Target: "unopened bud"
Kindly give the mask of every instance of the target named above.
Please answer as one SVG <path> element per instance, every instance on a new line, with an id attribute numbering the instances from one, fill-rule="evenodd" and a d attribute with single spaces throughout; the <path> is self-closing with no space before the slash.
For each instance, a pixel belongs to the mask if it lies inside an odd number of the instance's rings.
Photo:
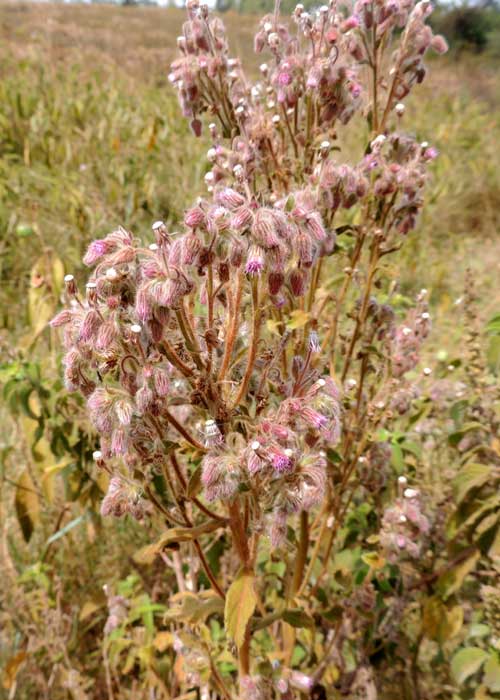
<path id="1" fill-rule="evenodd" d="M 279 44 L 279 36 L 277 33 L 273 32 L 269 34 L 268 38 L 269 44 L 271 48 L 276 48 Z"/>
<path id="2" fill-rule="evenodd" d="M 96 283 L 92 282 L 88 282 L 86 285 L 86 294 L 87 300 L 90 304 L 94 304 L 97 300 L 97 287 Z"/>
<path id="3" fill-rule="evenodd" d="M 72 296 L 76 294 L 77 292 L 77 288 L 75 280 L 73 275 L 69 274 L 67 274 L 64 278 L 65 285 L 67 293 Z"/>
<path id="4" fill-rule="evenodd" d="M 222 435 L 217 425 L 215 420 L 210 419 L 205 422 L 205 447 L 212 447 L 222 442 Z"/>
<path id="5" fill-rule="evenodd" d="M 244 176 L 244 170 L 242 165 L 240 164 L 236 164 L 233 169 L 233 173 L 236 178 L 240 180 L 242 180 Z"/>
<path id="6" fill-rule="evenodd" d="M 309 350 L 314 353 L 319 353 L 321 350 L 321 346 L 320 344 L 318 335 L 316 331 L 311 331 L 309 335 Z"/>
<path id="7" fill-rule="evenodd" d="M 326 157 L 329 154 L 331 146 L 330 141 L 326 140 L 320 143 L 320 153 L 322 157 Z"/>
<path id="8" fill-rule="evenodd" d="M 409 488 L 405 489 L 403 494 L 405 498 L 410 499 L 417 497 L 419 492 L 414 489 Z"/>
<path id="9" fill-rule="evenodd" d="M 106 272 L 106 279 L 109 281 L 113 282 L 117 280 L 119 275 L 118 274 L 117 270 L 114 268 L 109 268 Z"/>
<path id="10" fill-rule="evenodd" d="M 372 150 L 374 148 L 380 147 L 384 144 L 386 140 L 386 136 L 382 134 L 379 134 L 371 143 Z"/>

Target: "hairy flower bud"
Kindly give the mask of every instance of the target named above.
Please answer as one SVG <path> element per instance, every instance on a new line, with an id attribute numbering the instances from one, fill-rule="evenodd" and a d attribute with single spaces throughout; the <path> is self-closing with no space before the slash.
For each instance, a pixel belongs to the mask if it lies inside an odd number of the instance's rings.
<path id="1" fill-rule="evenodd" d="M 248 252 L 245 269 L 245 273 L 252 275 L 260 274 L 264 269 L 265 265 L 265 261 L 264 252 L 260 246 L 252 245 Z"/>
<path id="2" fill-rule="evenodd" d="M 305 292 L 306 276 L 305 272 L 301 269 L 295 268 L 290 272 L 288 280 L 291 290 L 294 296 L 298 297 L 303 296 L 304 292 Z"/>

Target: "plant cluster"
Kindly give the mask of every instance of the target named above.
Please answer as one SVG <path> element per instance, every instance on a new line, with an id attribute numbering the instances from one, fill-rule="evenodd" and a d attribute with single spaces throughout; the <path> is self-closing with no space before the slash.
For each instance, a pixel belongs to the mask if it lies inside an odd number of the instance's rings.
<path id="1" fill-rule="evenodd" d="M 195 135 L 202 134 L 204 113 L 210 115 L 207 194 L 186 211 L 181 231 L 173 232 L 160 220 L 153 225 L 154 241 L 143 243 L 124 227 L 91 244 L 83 261 L 94 269 L 82 295 L 72 274 L 65 277 L 68 306 L 53 319 L 52 327 L 63 327 L 66 388 L 83 393 L 99 441 L 94 463 L 111 478 L 101 514 L 162 522 L 169 528 L 143 552 L 142 561 L 150 560 L 170 546 L 185 549 L 188 564 L 177 571 L 181 612 L 175 619 L 185 624 L 175 646 L 178 657 L 198 655 L 211 673 L 201 674 L 191 658 L 188 682 L 229 697 L 266 698 L 325 692 L 324 682 L 351 694 L 375 682 L 370 656 L 392 644 L 384 629 L 405 610 L 426 564 L 409 565 L 428 553 L 435 524 L 426 515 L 425 498 L 401 476 L 395 488 L 391 465 L 392 448 L 384 436 L 411 407 L 421 347 L 431 328 L 425 290 L 404 314 L 393 301 L 398 289 L 386 260 L 403 245 L 422 208 L 427 167 L 438 151 L 403 132 L 405 97 L 425 76 L 424 54 L 430 49 L 443 53 L 447 44 L 424 23 L 432 9 L 429 1 L 332 3 L 311 14 L 298 5 L 288 26 L 276 11 L 262 19 L 254 48 L 270 56 L 253 83 L 230 53 L 222 24 L 203 4 L 191 0 L 170 77 Z M 213 595 L 223 602 L 226 641 L 234 644 L 238 668 L 223 677 L 217 667 L 217 645 L 196 642 L 191 629 L 215 614 Z M 349 602 L 334 577 L 340 550 L 357 560 Z M 341 132 L 352 120 L 359 131 L 363 154 L 357 162 L 344 163 Z M 377 503 L 370 520 L 361 521 L 369 498 Z M 119 624 L 114 597 L 107 631 Z M 270 577 L 269 562 L 279 562 L 279 576 Z M 361 518 L 359 530 L 345 531 L 352 519 Z M 309 648 L 306 658 L 297 658 L 297 649 Z M 214 539 L 221 545 L 214 560 Z"/>

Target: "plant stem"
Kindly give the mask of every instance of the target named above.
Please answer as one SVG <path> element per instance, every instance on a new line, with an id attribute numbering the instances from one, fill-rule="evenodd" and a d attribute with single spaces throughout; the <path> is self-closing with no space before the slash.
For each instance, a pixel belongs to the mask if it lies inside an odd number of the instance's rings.
<path id="1" fill-rule="evenodd" d="M 309 545 L 309 529 L 308 514 L 306 511 L 302 510 L 300 514 L 300 538 L 292 585 L 292 594 L 294 597 L 301 587 L 301 583 L 302 583 Z"/>
<path id="2" fill-rule="evenodd" d="M 257 354 L 257 350 L 260 333 L 260 328 L 261 310 L 259 307 L 259 278 L 255 276 L 252 280 L 252 301 L 253 323 L 252 337 L 248 355 L 248 361 L 246 370 L 238 393 L 233 405 L 233 409 L 237 407 L 246 393 L 252 374 Z"/>
<path id="3" fill-rule="evenodd" d="M 240 306 L 243 288 L 243 272 L 240 271 L 236 279 L 235 289 L 230 298 L 230 314 L 226 336 L 223 360 L 219 371 L 218 380 L 220 383 L 225 378 L 230 362 L 235 341 L 238 324 Z"/>

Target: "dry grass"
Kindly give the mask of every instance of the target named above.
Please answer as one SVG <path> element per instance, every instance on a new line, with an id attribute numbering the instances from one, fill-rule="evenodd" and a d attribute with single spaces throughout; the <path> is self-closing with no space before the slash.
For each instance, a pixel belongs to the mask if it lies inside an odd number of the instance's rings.
<path id="1" fill-rule="evenodd" d="M 22 133 L 11 134 L 11 125 L 0 124 L 0 138 L 5 144 L 6 132 L 21 153 L 0 176 L 7 183 L 16 183 L 14 198 L 5 188 L 0 214 L 8 233 L 27 218 L 45 233 L 45 243 L 57 245 L 74 267 L 86 239 L 125 219 L 128 224 L 142 229 L 158 214 L 176 220 L 199 186 L 203 144 L 192 144 L 165 79 L 185 13 L 174 9 L 88 5 L 4 3 L 0 5 L 0 30 L 3 77 L 10 88 L 8 120 L 16 122 L 17 92 L 28 102 L 37 101 L 38 133 L 33 133 L 33 121 L 20 119 Z M 429 205 L 418 234 L 412 237 L 400 274 L 408 292 L 423 284 L 433 290 L 435 304 L 446 314 L 452 299 L 461 294 L 466 266 L 475 268 L 480 288 L 488 294 L 488 313 L 500 304 L 494 282 L 499 273 L 500 181 L 496 152 L 500 128 L 500 83 L 495 65 L 472 59 L 433 61 L 427 82 L 411 98 L 405 126 L 438 146 L 441 152 L 428 195 Z M 254 71 L 260 60 L 253 54 L 252 39 L 258 19 L 229 13 L 224 16 L 235 56 L 239 54 Z M 50 139 L 64 143 L 69 156 L 53 151 L 46 145 Z M 44 129 L 43 144 L 48 157 L 38 158 L 34 145 Z M 23 273 L 4 265 L 2 276 L 22 277 Z M 159 125 L 153 144 L 148 139 L 148 133 Z M 74 115 L 82 109 L 83 129 Z M 26 141 L 34 152 L 26 155 Z M 60 206 L 66 197 L 71 206 Z"/>

